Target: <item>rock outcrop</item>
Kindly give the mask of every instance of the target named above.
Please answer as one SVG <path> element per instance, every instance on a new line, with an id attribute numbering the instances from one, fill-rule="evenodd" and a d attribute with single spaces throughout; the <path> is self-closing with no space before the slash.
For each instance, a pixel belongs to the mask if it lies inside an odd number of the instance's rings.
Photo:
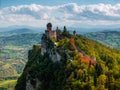
<path id="1" fill-rule="evenodd" d="M 26 78 L 26 90 L 38 90 L 39 86 L 40 88 L 41 83 L 38 78 L 32 78 L 29 73 L 28 75 L 27 73 Z"/>
<path id="2" fill-rule="evenodd" d="M 60 55 L 57 51 L 58 48 L 57 47 L 53 41 L 48 37 L 44 34 L 43 34 L 41 42 L 41 53 L 43 56 L 46 52 L 48 54 L 50 59 L 54 62 L 59 61 L 61 60 L 61 56 Z"/>

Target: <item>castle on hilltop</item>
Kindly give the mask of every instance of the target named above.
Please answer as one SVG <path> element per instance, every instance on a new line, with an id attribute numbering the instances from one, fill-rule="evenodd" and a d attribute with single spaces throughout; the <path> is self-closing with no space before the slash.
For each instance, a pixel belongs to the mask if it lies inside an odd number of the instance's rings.
<path id="1" fill-rule="evenodd" d="M 57 37 L 61 34 L 61 30 L 59 30 L 57 26 L 56 30 L 52 30 L 52 25 L 53 24 L 49 23 L 46 25 L 47 29 L 46 31 L 45 29 L 45 34 L 47 37 L 51 37 L 55 39 L 56 41 L 57 39 Z"/>
<path id="2" fill-rule="evenodd" d="M 46 54 L 47 50 L 47 43 L 46 42 L 47 38 L 55 38 L 53 39 L 58 40 L 58 36 L 62 33 L 61 30 L 59 30 L 57 26 L 56 30 L 52 30 L 52 25 L 53 24 L 49 23 L 46 25 L 47 29 L 45 31 L 45 35 L 44 33 L 41 39 L 41 53 L 43 56 L 45 52 Z"/>

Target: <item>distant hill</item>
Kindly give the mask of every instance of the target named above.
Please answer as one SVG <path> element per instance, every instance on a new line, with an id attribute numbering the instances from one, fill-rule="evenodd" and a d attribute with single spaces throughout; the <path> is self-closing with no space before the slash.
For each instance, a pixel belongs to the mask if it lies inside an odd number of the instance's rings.
<path id="1" fill-rule="evenodd" d="M 99 42 L 100 42 L 108 46 L 115 48 L 120 49 L 120 31 L 103 31 L 101 32 L 94 32 L 85 34 L 86 37 L 96 40 Z"/>
<path id="2" fill-rule="evenodd" d="M 33 31 L 33 30 L 25 28 L 20 28 L 22 29 L 16 29 L 9 31 L 1 32 L 5 34 L 7 33 L 10 34 L 19 34 L 28 33 L 32 33 Z"/>
<path id="3" fill-rule="evenodd" d="M 14 26 L 2 27 L 0 28 L 0 32 L 5 32 L 15 30 L 22 29 L 26 28 L 24 29 L 29 29 L 35 31 L 41 32 L 41 31 L 45 29 L 43 28 L 37 27 L 27 26 L 22 25 L 24 26 L 12 25 Z"/>
<path id="4" fill-rule="evenodd" d="M 10 36 L 18 34 L 22 34 L 31 33 L 40 33 L 42 31 L 37 31 L 33 29 L 23 28 L 19 29 L 15 29 L 8 31 L 0 32 L 0 37 L 3 36 Z"/>
<path id="5" fill-rule="evenodd" d="M 17 34 L 16 35 L 12 35 L 8 36 L 5 35 L 0 37 L 0 41 L 2 46 L 10 45 L 9 46 L 11 45 L 16 46 L 22 46 L 29 45 L 37 43 L 40 43 L 41 34 L 37 33 L 39 34 L 35 33 L 31 33 L 30 30 L 23 32 L 25 33 L 21 32 L 25 30 L 23 30 L 21 31 L 18 31 Z M 13 34 L 12 32 L 14 31 L 10 32 L 12 31 L 9 32 Z M 20 33 L 18 34 L 18 32 Z"/>

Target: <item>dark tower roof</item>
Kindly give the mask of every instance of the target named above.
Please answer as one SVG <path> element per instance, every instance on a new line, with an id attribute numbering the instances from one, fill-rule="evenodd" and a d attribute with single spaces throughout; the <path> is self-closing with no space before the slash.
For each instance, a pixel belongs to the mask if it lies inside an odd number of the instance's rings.
<path id="1" fill-rule="evenodd" d="M 52 27 L 52 25 L 53 24 L 49 23 L 48 22 L 47 27 Z"/>

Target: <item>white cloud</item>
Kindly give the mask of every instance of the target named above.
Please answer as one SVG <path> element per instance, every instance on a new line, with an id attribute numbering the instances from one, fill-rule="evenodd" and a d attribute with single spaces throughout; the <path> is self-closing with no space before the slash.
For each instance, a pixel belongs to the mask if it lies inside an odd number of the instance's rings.
<path id="1" fill-rule="evenodd" d="M 69 25 L 69 26 L 77 24 L 78 25 L 109 25 L 120 24 L 120 4 L 112 5 L 108 4 L 104 4 L 88 5 L 81 5 L 83 6 L 78 5 L 75 3 L 70 3 L 66 4 L 57 6 L 45 6 L 33 4 L 29 5 L 12 6 L 10 7 L 4 8 L 0 10 L 0 25 L 6 26 L 7 25 L 27 25 L 38 26 L 43 25 L 49 21 L 54 23 L 57 25 Z"/>

